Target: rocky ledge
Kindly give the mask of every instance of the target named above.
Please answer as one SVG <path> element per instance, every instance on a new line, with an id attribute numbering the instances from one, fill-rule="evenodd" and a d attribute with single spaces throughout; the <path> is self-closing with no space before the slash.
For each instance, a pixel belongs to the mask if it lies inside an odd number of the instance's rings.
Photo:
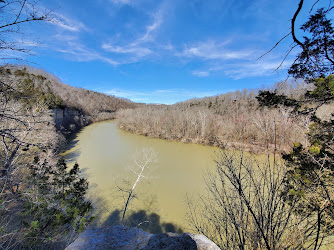
<path id="1" fill-rule="evenodd" d="M 96 228 L 92 228 L 85 231 L 71 244 L 66 248 L 67 250 L 82 249 L 141 249 L 168 249 L 173 250 L 194 249 L 205 250 L 203 249 L 213 250 L 220 249 L 218 246 L 203 235 L 186 233 L 182 234 L 169 233 L 157 234 L 152 234 L 145 232 L 138 228 L 130 228 L 122 226 L 110 226 L 112 227 Z"/>

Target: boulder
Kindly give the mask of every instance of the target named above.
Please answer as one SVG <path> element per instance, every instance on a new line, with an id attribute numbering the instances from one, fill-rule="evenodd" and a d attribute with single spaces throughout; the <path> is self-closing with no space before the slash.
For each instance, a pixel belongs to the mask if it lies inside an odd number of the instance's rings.
<path id="1" fill-rule="evenodd" d="M 67 250 L 82 249 L 90 249 L 94 250 L 105 249 L 164 249 L 176 250 L 197 249 L 203 249 L 213 250 L 220 249 L 218 246 L 203 235 L 183 233 L 183 234 L 168 233 L 158 234 L 150 234 L 138 228 L 130 228 L 122 226 L 109 226 L 111 227 L 91 228 L 85 231 L 71 244 L 66 248 Z"/>

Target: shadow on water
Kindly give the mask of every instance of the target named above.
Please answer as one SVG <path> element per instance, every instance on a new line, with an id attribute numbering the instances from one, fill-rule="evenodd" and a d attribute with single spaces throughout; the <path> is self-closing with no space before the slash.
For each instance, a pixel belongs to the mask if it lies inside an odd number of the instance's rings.
<path id="1" fill-rule="evenodd" d="M 160 217 L 157 213 L 149 213 L 144 210 L 132 211 L 124 220 L 124 225 L 131 227 L 136 227 L 141 229 L 146 232 L 156 234 L 168 232 L 175 233 L 183 233 L 182 229 L 176 225 L 172 223 L 161 222 Z M 103 227 L 108 226 L 116 225 L 120 225 L 122 217 L 123 211 L 116 209 L 111 213 L 102 225 Z"/>
<path id="2" fill-rule="evenodd" d="M 127 210 L 125 218 L 122 224 L 123 209 L 119 209 L 124 206 L 123 202 L 120 199 L 120 195 L 118 191 L 112 192 L 111 191 L 108 197 L 112 200 L 112 203 L 104 198 L 97 195 L 100 191 L 97 189 L 97 185 L 91 184 L 90 189 L 91 193 L 95 195 L 90 197 L 94 207 L 99 208 L 95 212 L 95 216 L 97 220 L 94 223 L 96 227 L 106 227 L 118 225 L 122 225 L 129 227 L 136 227 L 141 229 L 146 232 L 154 234 L 159 234 L 168 232 L 173 233 L 183 233 L 182 228 L 175 224 L 170 222 L 166 222 L 161 220 L 161 216 L 157 212 L 157 201 L 156 197 L 146 197 L 146 203 L 145 208 L 138 209 L 132 208 Z"/>
<path id="3" fill-rule="evenodd" d="M 65 145 L 62 146 L 61 151 L 62 156 L 66 161 L 67 162 L 76 162 L 76 161 L 79 157 L 81 153 L 78 149 L 71 152 L 65 154 L 65 152 L 66 152 L 70 151 L 76 147 L 79 142 L 78 136 L 82 129 L 80 129 L 70 134 L 66 136 L 65 135 L 66 141 Z M 81 171 L 82 173 L 82 170 Z"/>
<path id="4" fill-rule="evenodd" d="M 80 128 L 69 134 L 65 135 L 66 142 L 61 151 L 64 152 L 68 151 L 72 149 L 76 146 L 79 141 L 78 136 L 82 131 L 85 128 Z"/>
<path id="5" fill-rule="evenodd" d="M 78 138 L 78 135 L 77 134 L 72 137 L 74 138 L 67 138 L 66 141 L 65 145 L 62 148 L 62 152 L 65 152 L 70 150 L 74 148 L 75 148 L 79 141 L 80 140 L 76 138 Z"/>
<path id="6" fill-rule="evenodd" d="M 63 155 L 63 158 L 68 162 L 75 162 L 77 160 L 81 153 L 79 150 L 75 150 L 75 151 L 68 153 L 65 155 Z"/>

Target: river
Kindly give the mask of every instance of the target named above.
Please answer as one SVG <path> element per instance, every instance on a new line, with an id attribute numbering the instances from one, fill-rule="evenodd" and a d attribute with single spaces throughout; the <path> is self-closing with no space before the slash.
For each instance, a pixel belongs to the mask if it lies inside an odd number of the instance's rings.
<path id="1" fill-rule="evenodd" d="M 157 163 L 153 164 L 155 168 L 148 179 L 143 178 L 136 187 L 135 192 L 137 198 L 131 201 L 128 213 L 142 209 L 149 213 L 153 212 L 159 215 L 161 222 L 169 222 L 185 230 L 189 227 L 186 218 L 187 205 L 185 201 L 186 195 L 197 196 L 205 190 L 203 176 L 208 169 L 214 169 L 215 165 L 213 161 L 214 154 L 218 149 L 213 147 L 156 139 L 129 133 L 118 128 L 116 121 L 107 121 L 93 124 L 84 128 L 70 140 L 68 150 L 62 154 L 69 164 L 77 162 L 90 183 L 89 198 L 93 200 L 102 220 L 107 220 L 111 213 L 117 209 L 122 210 L 128 194 L 119 190 L 131 187 L 138 176 L 129 168 L 133 165 L 133 155 L 141 152 L 143 148 L 152 148 L 156 153 Z"/>

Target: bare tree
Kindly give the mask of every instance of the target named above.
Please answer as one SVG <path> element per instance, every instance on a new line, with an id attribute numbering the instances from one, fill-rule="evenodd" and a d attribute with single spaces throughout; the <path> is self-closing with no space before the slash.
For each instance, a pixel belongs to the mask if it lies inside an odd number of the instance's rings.
<path id="1" fill-rule="evenodd" d="M 14 228 L 10 221 L 16 221 L 19 213 L 22 213 L 22 203 L 28 191 L 25 180 L 29 174 L 28 166 L 36 154 L 47 148 L 53 148 L 58 141 L 58 136 L 55 130 L 52 119 L 48 113 L 47 104 L 40 100 L 38 101 L 35 95 L 30 95 L 34 90 L 31 85 L 22 80 L 13 81 L 13 76 L 10 70 L 6 71 L 1 67 L 0 80 L 0 218 L 0 227 L 3 228 L 2 232 L 8 231 L 8 234 L 0 234 L 0 242 L 6 242 L 7 246 L 19 244 L 20 232 L 14 232 Z"/>
<path id="2" fill-rule="evenodd" d="M 12 59 L 19 60 L 20 58 L 19 53 L 31 53 L 31 50 L 27 49 L 22 42 L 24 39 L 25 32 L 22 26 L 28 23 L 32 23 L 44 21 L 52 21 L 51 12 L 52 11 L 46 10 L 41 11 L 36 7 L 37 1 L 31 0 L 2 0 L 0 3 L 0 60 L 8 60 Z"/>
<path id="3" fill-rule="evenodd" d="M 46 102 L 40 102 L 33 96 L 29 96 L 27 89 L 31 87 L 23 81 L 18 81 L 14 84 L 9 74 L 2 72 L 0 79 L 0 146 L 0 197 L 4 196 L 9 198 L 9 194 L 15 194 L 22 181 L 21 179 L 20 170 L 25 167 L 24 159 L 30 157 L 37 150 L 45 149 L 47 145 L 51 146 L 50 142 L 58 137 L 54 128 L 52 119 L 49 115 Z M 1 199 L 3 202 L 7 199 Z"/>
<path id="4" fill-rule="evenodd" d="M 17 160 L 22 148 L 28 149 L 28 147 L 35 145 L 29 139 L 34 123 L 36 126 L 36 120 L 40 120 L 38 117 L 45 115 L 45 112 L 38 112 L 32 115 L 27 113 L 27 106 L 21 104 L 31 97 L 25 95 L 28 93 L 22 94 L 22 90 L 18 90 L 18 86 L 23 82 L 16 82 L 10 76 L 10 68 L 6 73 L 4 68 L 1 68 L 0 91 L 0 117 L 1 125 L 0 129 L 1 143 L 3 150 L 1 150 L 1 162 L 3 165 L 1 168 L 0 178 L 6 177 L 12 171 L 12 167 Z M 42 13 L 35 8 L 37 2 L 32 0 L 2 0 L 0 3 L 0 60 L 21 59 L 16 53 L 30 53 L 18 40 L 18 35 L 23 35 L 22 26 L 26 23 L 51 20 L 49 10 Z M 38 110 L 45 111 L 45 105 L 39 103 Z M 36 107 L 30 110 L 36 110 Z M 8 178 L 5 182 L 8 184 Z"/>
<path id="5" fill-rule="evenodd" d="M 222 151 L 216 156 L 216 173 L 209 173 L 206 177 L 206 183 L 208 194 L 200 197 L 199 202 L 188 199 L 189 211 L 188 218 L 191 225 L 195 227 L 198 232 L 203 234 L 214 241 L 223 249 L 274 249 L 303 248 L 315 238 L 317 233 L 316 217 L 306 215 L 302 215 L 294 213 L 298 208 L 298 200 L 287 201 L 285 197 L 281 195 L 283 191 L 287 170 L 283 164 L 278 164 L 268 157 L 267 161 L 260 163 L 251 157 L 247 157 L 241 152 L 229 153 Z"/>
<path id="6" fill-rule="evenodd" d="M 157 154 L 154 150 L 153 148 L 143 148 L 142 151 L 136 153 L 133 157 L 131 165 L 129 167 L 130 171 L 136 175 L 136 179 L 133 184 L 131 188 L 126 191 L 128 194 L 123 212 L 121 223 L 124 223 L 125 214 L 126 214 L 129 205 L 131 201 L 135 196 L 134 192 L 136 188 L 140 181 L 145 180 L 152 178 L 151 174 L 157 167 Z"/>

